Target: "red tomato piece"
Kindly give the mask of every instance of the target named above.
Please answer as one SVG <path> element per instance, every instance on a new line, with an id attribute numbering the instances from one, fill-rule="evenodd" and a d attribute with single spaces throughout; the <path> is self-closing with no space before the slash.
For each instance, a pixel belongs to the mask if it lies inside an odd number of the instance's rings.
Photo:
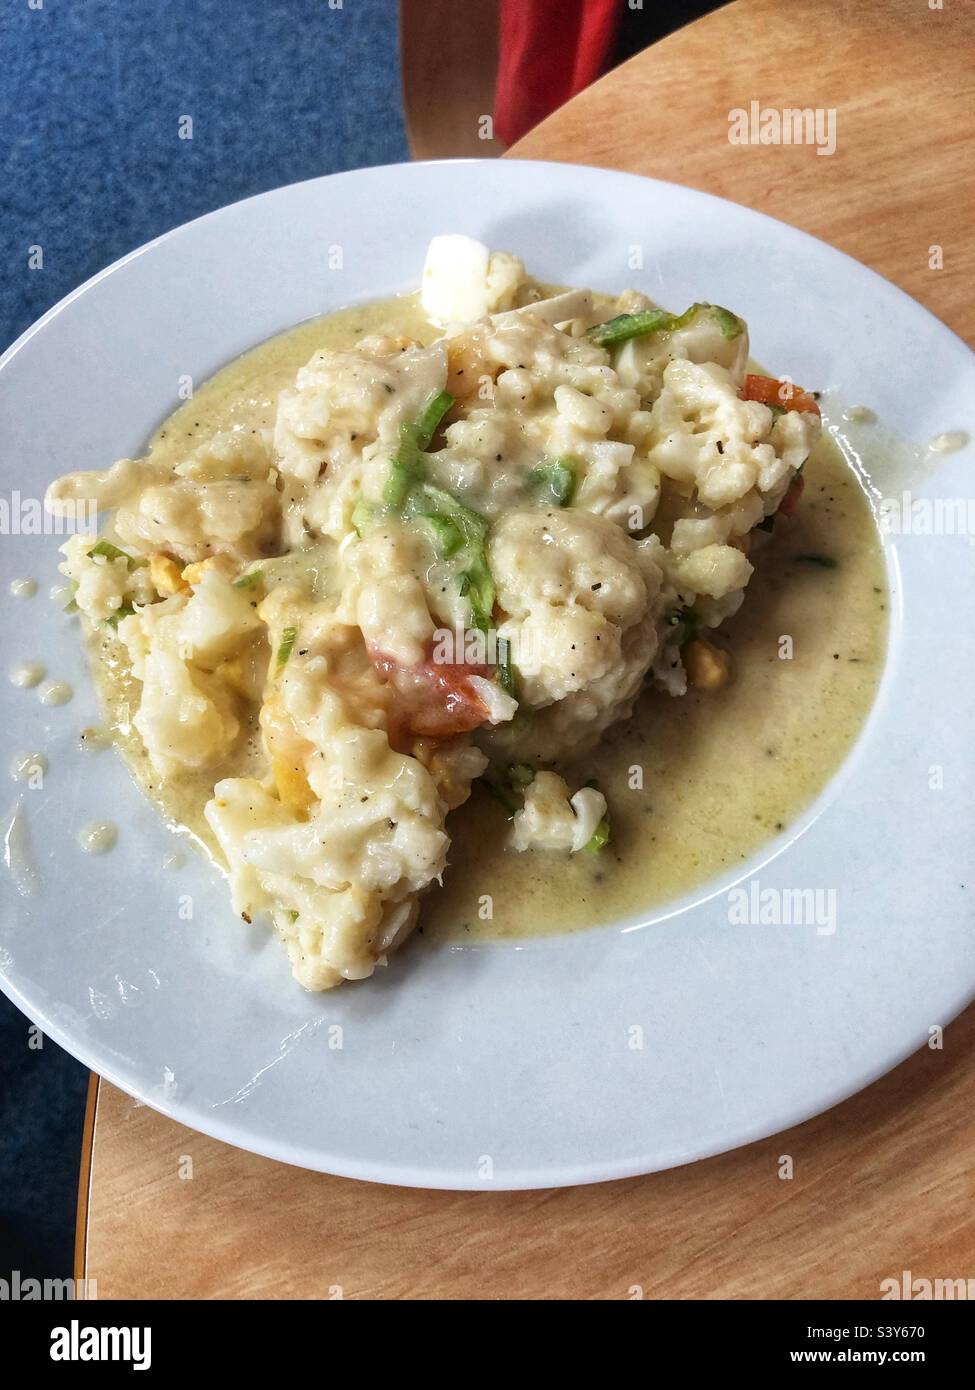
<path id="1" fill-rule="evenodd" d="M 794 383 L 754 374 L 747 374 L 741 393 L 742 400 L 753 400 L 771 406 L 777 406 L 787 411 L 811 412 L 819 415 L 820 411 L 815 398 Z"/>
<path id="2" fill-rule="evenodd" d="M 370 656 L 377 671 L 395 688 L 397 695 L 397 715 L 403 726 L 415 735 L 443 738 L 476 729 L 488 721 L 488 709 L 471 684 L 471 676 L 489 677 L 492 668 L 478 665 L 435 662 L 430 655 L 414 667 L 407 667 L 382 652 L 370 648 Z"/>

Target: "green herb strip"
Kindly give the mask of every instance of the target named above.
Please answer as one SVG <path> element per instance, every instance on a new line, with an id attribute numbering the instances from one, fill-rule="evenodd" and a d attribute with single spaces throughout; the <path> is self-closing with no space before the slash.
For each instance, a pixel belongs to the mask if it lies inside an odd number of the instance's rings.
<path id="1" fill-rule="evenodd" d="M 630 314 L 622 314 L 587 331 L 586 338 L 600 347 L 614 347 L 628 341 L 658 333 L 670 333 L 688 326 L 699 313 L 706 313 L 713 318 L 725 338 L 731 340 L 739 336 L 745 329 L 745 324 L 739 317 L 721 306 L 695 302 L 679 317 L 660 309 L 652 309 Z"/>
<path id="2" fill-rule="evenodd" d="M 291 655 L 294 648 L 297 636 L 297 627 L 291 626 L 283 630 L 281 643 L 278 649 L 276 665 L 279 671 L 285 666 Z"/>
<path id="3" fill-rule="evenodd" d="M 526 482 L 529 490 L 544 497 L 548 501 L 561 508 L 570 506 L 577 487 L 577 461 L 572 455 L 562 455 L 550 461 L 546 461 L 530 470 L 526 476 Z"/>

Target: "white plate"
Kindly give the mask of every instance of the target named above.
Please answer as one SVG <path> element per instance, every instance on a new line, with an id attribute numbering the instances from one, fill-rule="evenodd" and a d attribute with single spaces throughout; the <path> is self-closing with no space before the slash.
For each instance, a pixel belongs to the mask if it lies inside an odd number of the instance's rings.
<path id="1" fill-rule="evenodd" d="M 99 717 L 75 624 L 44 596 L 55 576 L 57 537 L 4 537 L 0 596 L 6 660 L 35 658 L 77 689 L 71 705 L 47 710 L 33 693 L 3 685 L 3 755 L 46 749 L 51 765 L 43 791 L 21 791 L 39 880 L 29 898 L 1 883 L 0 965 L 5 992 L 54 1039 L 115 1084 L 189 1126 L 286 1162 L 383 1182 L 458 1188 L 547 1186 L 608 1179 L 683 1163 L 772 1133 L 831 1105 L 893 1066 L 966 1005 L 975 990 L 972 862 L 975 561 L 967 538 L 909 538 L 887 548 L 894 601 L 889 655 L 879 698 L 854 753 L 808 815 L 742 869 L 652 916 L 560 939 L 460 948 L 419 939 L 367 984 L 312 998 L 295 986 L 277 941 L 231 915 L 225 887 L 192 853 L 178 873 L 160 867 L 172 840 L 114 755 L 77 752 L 77 731 Z M 200 382 L 238 353 L 309 315 L 415 287 L 429 237 L 459 230 L 518 253 L 540 277 L 610 290 L 635 285 L 677 309 L 698 298 L 729 304 L 748 317 L 757 358 L 872 406 L 891 427 L 921 445 L 944 428 L 974 430 L 975 358 L 943 325 L 874 273 L 804 234 L 738 206 L 674 186 L 582 167 L 510 161 L 403 165 L 342 174 L 263 194 L 180 228 L 113 266 L 46 315 L 0 361 L 2 491 L 38 497 L 55 475 L 139 452 L 153 427 L 175 407 L 180 376 Z M 838 928 L 729 926 L 727 888 L 757 875 L 763 887 L 838 889 Z M 912 481 L 915 495 L 967 496 L 973 461 L 970 447 Z M 87 858 L 75 843 L 80 823 L 109 815 L 122 827 L 115 852 Z M 8 580 L 24 573 L 41 580 L 42 594 L 28 601 L 8 596 Z M 904 477 L 877 469 L 879 491 L 900 490 Z M 631 1049 L 632 1025 L 643 1027 L 643 1050 Z"/>

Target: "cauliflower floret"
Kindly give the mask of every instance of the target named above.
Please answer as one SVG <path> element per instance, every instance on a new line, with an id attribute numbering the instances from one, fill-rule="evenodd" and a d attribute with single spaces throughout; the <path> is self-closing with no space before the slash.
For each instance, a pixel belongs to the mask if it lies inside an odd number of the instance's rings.
<path id="1" fill-rule="evenodd" d="M 238 651 L 248 637 L 262 630 L 262 623 L 250 600 L 248 591 L 237 588 L 215 568 L 203 572 L 167 636 L 169 640 L 185 657 L 211 670 Z"/>
<path id="2" fill-rule="evenodd" d="M 655 516 L 661 493 L 660 472 L 646 457 L 636 454 L 632 445 L 607 441 L 594 444 L 589 448 L 585 475 L 574 500 L 576 506 L 602 515 L 612 522 L 633 532 L 645 530 Z"/>
<path id="3" fill-rule="evenodd" d="M 523 808 L 515 813 L 510 834 L 510 843 L 515 850 L 521 852 L 530 849 L 561 850 L 576 853 L 590 842 L 607 810 L 606 798 L 595 788 L 583 788 L 570 796 L 568 785 L 559 775 L 548 771 L 537 772 L 525 792 Z"/>
<path id="4" fill-rule="evenodd" d="M 178 476 L 196 482 L 211 482 L 234 478 L 267 479 L 271 464 L 270 431 L 253 432 L 242 428 L 216 432 L 192 452 L 187 459 L 177 464 L 174 471 Z"/>
<path id="5" fill-rule="evenodd" d="M 234 710 L 236 700 L 231 690 L 218 678 L 191 666 L 165 647 L 156 646 L 149 649 L 142 663 L 142 690 L 140 706 L 133 722 L 143 740 L 155 769 L 165 776 L 210 765 L 225 755 L 237 736 L 240 726 Z"/>
<path id="6" fill-rule="evenodd" d="M 146 604 L 156 597 L 150 571 L 127 554 L 112 555 L 106 542 L 99 543 L 90 535 L 75 534 L 60 548 L 66 559 L 58 568 L 72 583 L 74 601 L 81 612 L 93 622 L 116 619 L 134 603 Z M 103 547 L 101 552 L 96 551 L 99 544 Z"/>
<path id="7" fill-rule="evenodd" d="M 226 755 L 239 733 L 238 694 L 245 685 L 243 670 L 229 664 L 263 628 L 244 591 L 238 590 L 217 571 L 206 571 L 196 589 L 147 606 L 120 622 L 117 632 L 129 651 L 133 674 L 142 682 L 141 706 L 133 721 L 144 742 L 153 765 L 162 776 L 214 764 Z"/>
<path id="8" fill-rule="evenodd" d="M 543 761 L 593 746 L 607 726 L 628 714 L 643 677 L 656 652 L 655 606 L 662 573 L 645 544 L 635 542 L 605 518 L 573 509 L 510 513 L 494 527 L 487 551 L 503 616 L 498 636 L 509 641 L 519 680 L 520 702 L 539 713 L 526 725 L 499 730 L 495 740 L 486 735 L 486 746 L 503 748 L 508 754 L 519 749 Z"/>
<path id="9" fill-rule="evenodd" d="M 201 560 L 214 553 L 224 553 L 243 564 L 261 554 L 274 541 L 280 518 L 279 496 L 272 482 L 242 478 L 200 483 L 180 478 L 154 483 L 142 490 L 134 502 L 122 505 L 116 513 L 115 528 L 122 541 L 144 549 L 173 551 L 185 562 Z"/>
<path id="10" fill-rule="evenodd" d="M 350 546 L 346 555 L 348 577 L 341 608 L 344 620 L 358 625 L 368 646 L 389 656 L 405 666 L 413 666 L 422 660 L 435 631 L 435 624 L 429 610 L 424 582 L 429 565 L 429 558 L 421 536 L 415 528 L 390 520 L 366 532 L 362 540 Z"/>
<path id="11" fill-rule="evenodd" d="M 224 553 L 240 564 L 265 551 L 276 536 L 280 517 L 279 498 L 269 466 L 267 439 L 249 432 L 230 430 L 216 433 L 172 470 L 148 460 L 120 460 L 108 470 L 73 473 L 50 486 L 46 498 L 47 509 L 57 515 L 84 499 L 93 500 L 99 510 L 115 508 L 114 531 L 122 546 L 139 556 L 167 552 L 185 562 L 202 560 L 213 553 Z"/>
<path id="12" fill-rule="evenodd" d="M 734 591 L 743 590 L 753 572 L 753 567 L 743 553 L 735 547 L 721 544 L 709 544 L 676 559 L 673 568 L 679 585 L 714 599 L 722 599 Z"/>
<path id="13" fill-rule="evenodd" d="M 365 341 L 352 351 L 319 351 L 298 371 L 294 388 L 280 392 L 273 439 L 275 454 L 283 476 L 310 487 L 321 478 L 333 485 L 354 472 L 364 447 L 378 440 L 384 445 L 387 465 L 390 447 L 396 447 L 400 423 L 414 419 L 431 393 L 443 388 L 446 377 L 446 347 L 441 341 L 425 348 L 414 345 L 401 349 L 388 340 Z"/>
<path id="14" fill-rule="evenodd" d="M 554 509 L 543 512 L 513 512 L 496 524 L 489 543 L 489 562 L 495 581 L 498 603 L 506 616 L 498 632 L 513 643 L 525 702 L 536 709 L 561 699 L 607 673 L 619 663 L 623 633 L 642 619 L 654 590 L 653 577 L 641 564 L 638 547 L 610 523 L 586 513 Z"/>
<path id="15" fill-rule="evenodd" d="M 442 825 L 446 809 L 430 772 L 416 759 L 392 750 L 383 731 L 347 727 L 319 752 L 329 760 L 329 774 L 319 780 L 320 803 L 306 822 L 298 821 L 253 779 L 227 779 L 219 783 L 204 812 L 228 860 L 236 909 L 249 917 L 259 910 L 270 909 L 287 945 L 296 978 L 308 989 L 326 989 L 345 979 L 364 978 L 406 934 L 415 920 L 415 896 L 444 872 L 448 840 Z"/>
<path id="16" fill-rule="evenodd" d="M 663 388 L 651 412 L 651 446 L 647 455 L 660 472 L 680 483 L 692 484 L 701 503 L 716 510 L 740 502 L 755 491 L 767 510 L 774 510 L 800 463 L 804 460 L 819 434 L 820 418 L 812 413 L 789 412 L 797 423 L 781 428 L 784 417 L 776 422 L 772 411 L 760 402 L 740 400 L 732 374 L 719 365 L 676 360 L 669 363 L 663 372 Z"/>
<path id="17" fill-rule="evenodd" d="M 713 513 L 709 515 L 695 516 L 678 519 L 673 525 L 670 542 L 670 550 L 677 556 L 683 556 L 707 546 L 724 544 L 731 532 L 731 518 L 727 514 Z"/>

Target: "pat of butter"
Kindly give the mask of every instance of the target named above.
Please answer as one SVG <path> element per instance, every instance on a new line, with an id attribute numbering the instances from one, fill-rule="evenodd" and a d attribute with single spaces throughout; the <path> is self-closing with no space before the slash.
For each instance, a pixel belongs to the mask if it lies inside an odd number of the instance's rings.
<path id="1" fill-rule="evenodd" d="M 489 248 L 475 239 L 459 234 L 435 236 L 429 244 L 421 282 L 421 303 L 424 311 L 430 319 L 441 325 L 468 323 L 483 317 L 490 312 L 492 295 L 488 280 L 490 257 Z"/>

